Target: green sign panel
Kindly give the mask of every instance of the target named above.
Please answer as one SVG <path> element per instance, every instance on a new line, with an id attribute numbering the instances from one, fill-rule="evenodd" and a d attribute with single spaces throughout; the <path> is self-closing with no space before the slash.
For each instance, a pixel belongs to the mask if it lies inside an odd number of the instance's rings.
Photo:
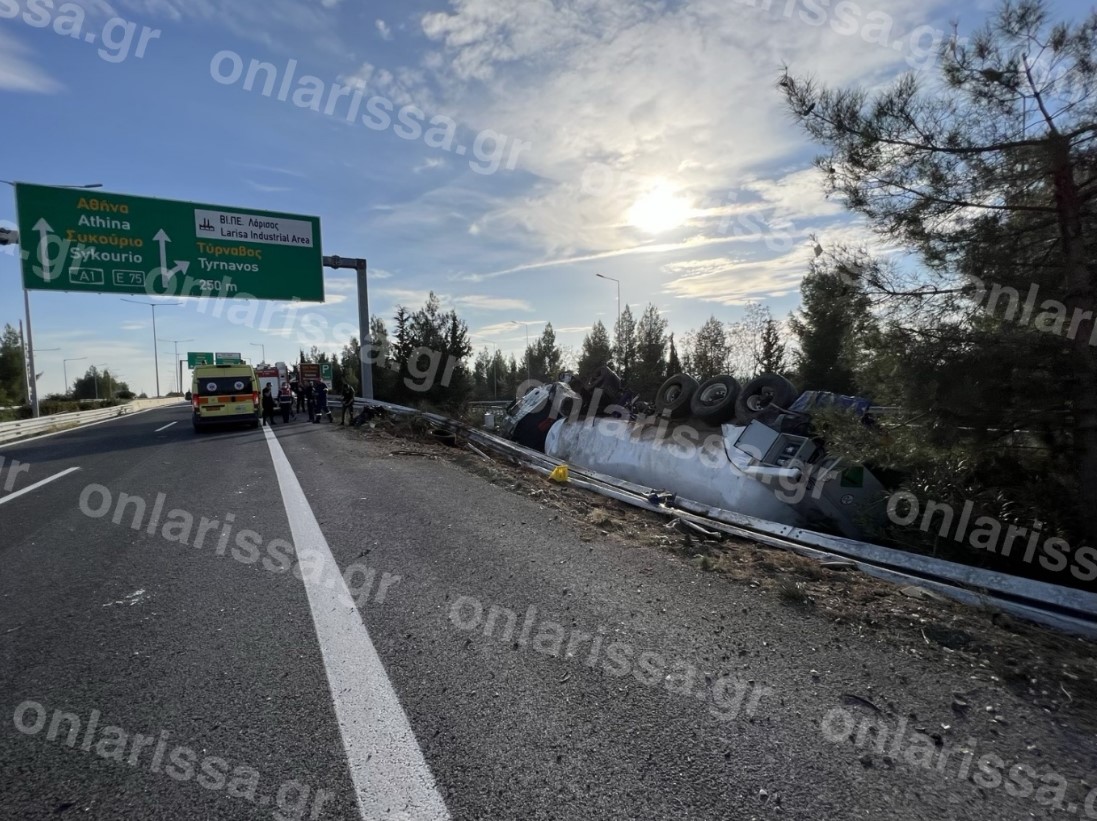
<path id="1" fill-rule="evenodd" d="M 324 301 L 320 222 L 314 217 L 19 183 L 15 188 L 24 286 L 29 289 L 124 294 Z"/>
<path id="2" fill-rule="evenodd" d="M 228 353 L 216 352 L 214 360 L 214 364 L 220 365 L 227 364 L 239 364 L 244 363 L 240 353 Z"/>
<path id="3" fill-rule="evenodd" d="M 324 362 L 320 363 L 321 379 L 326 383 L 331 384 L 333 380 L 332 369 L 332 364 Z"/>
<path id="4" fill-rule="evenodd" d="M 214 357 L 212 352 L 188 352 L 188 367 L 192 369 L 200 365 L 205 365 L 214 364 Z"/>

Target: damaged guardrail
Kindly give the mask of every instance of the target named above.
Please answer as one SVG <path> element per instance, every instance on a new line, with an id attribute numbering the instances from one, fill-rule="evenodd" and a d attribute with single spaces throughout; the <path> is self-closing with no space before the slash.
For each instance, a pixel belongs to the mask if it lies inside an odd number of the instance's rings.
<path id="1" fill-rule="evenodd" d="M 660 515 L 674 516 L 697 525 L 818 560 L 845 559 L 865 573 L 884 580 L 907 585 L 916 585 L 970 606 L 989 607 L 1068 633 L 1097 640 L 1097 594 L 885 547 L 772 522 L 674 497 L 656 488 L 643 487 L 581 467 L 568 465 L 570 484 Z M 565 463 L 449 417 L 385 402 L 356 400 L 356 409 L 373 405 L 401 415 L 416 415 L 438 426 L 466 436 L 469 441 L 546 476 Z"/>

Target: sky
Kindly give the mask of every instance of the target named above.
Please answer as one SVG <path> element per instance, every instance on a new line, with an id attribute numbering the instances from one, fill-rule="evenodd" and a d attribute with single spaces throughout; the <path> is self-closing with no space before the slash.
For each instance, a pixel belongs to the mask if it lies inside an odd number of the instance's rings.
<path id="1" fill-rule="evenodd" d="M 517 353 L 551 321 L 563 348 L 574 351 L 597 319 L 611 328 L 620 307 L 656 304 L 678 337 L 713 316 L 735 322 L 750 302 L 762 302 L 780 320 L 799 305 L 798 287 L 816 243 L 878 243 L 862 223 L 826 194 L 811 161 L 819 152 L 788 115 L 775 83 L 783 67 L 831 85 L 882 86 L 904 71 L 934 78 L 936 44 L 958 23 L 962 33 L 983 22 L 990 4 L 977 0 L 377 0 L 0 0 L 0 179 L 54 185 L 102 184 L 104 191 L 320 217 L 323 253 L 367 258 L 369 311 L 390 321 L 398 303 L 416 310 L 433 290 L 468 323 L 473 344 Z M 238 352 L 253 361 L 293 361 L 302 346 L 338 350 L 357 329 L 357 292 L 353 271 L 325 270 L 325 300 L 290 314 L 285 303 L 246 304 L 230 318 L 193 299 L 152 309 L 108 294 L 29 292 L 40 395 L 59 391 L 90 365 L 105 366 L 139 392 L 156 393 L 154 338 L 158 338 L 160 392 L 175 389 L 175 350 Z M 25 318 L 17 247 L 0 247 L 0 324 Z M 14 189 L 0 184 L 0 228 L 15 226 Z"/>

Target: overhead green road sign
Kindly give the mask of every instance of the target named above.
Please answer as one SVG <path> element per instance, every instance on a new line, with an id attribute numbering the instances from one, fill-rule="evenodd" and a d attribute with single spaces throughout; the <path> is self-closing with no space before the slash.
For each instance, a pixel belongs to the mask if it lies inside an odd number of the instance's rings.
<path id="1" fill-rule="evenodd" d="M 214 364 L 220 365 L 227 364 L 242 364 L 243 360 L 240 353 L 216 352 L 215 355 Z"/>
<path id="2" fill-rule="evenodd" d="M 315 217 L 20 183 L 15 186 L 24 285 L 27 289 L 153 295 L 324 301 L 320 221 Z"/>
<path id="3" fill-rule="evenodd" d="M 205 365 L 214 364 L 214 356 L 213 352 L 188 352 L 188 368 L 192 369 L 200 365 Z"/>

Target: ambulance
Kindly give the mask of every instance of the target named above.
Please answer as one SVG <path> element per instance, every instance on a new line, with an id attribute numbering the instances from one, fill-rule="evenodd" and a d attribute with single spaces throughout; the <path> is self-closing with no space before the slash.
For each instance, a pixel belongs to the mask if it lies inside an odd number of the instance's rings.
<path id="1" fill-rule="evenodd" d="M 194 431 L 200 432 L 219 425 L 246 424 L 254 428 L 259 426 L 261 417 L 259 385 L 255 370 L 249 365 L 243 364 L 198 365 L 193 369 L 191 399 L 193 412 L 192 417 Z"/>

